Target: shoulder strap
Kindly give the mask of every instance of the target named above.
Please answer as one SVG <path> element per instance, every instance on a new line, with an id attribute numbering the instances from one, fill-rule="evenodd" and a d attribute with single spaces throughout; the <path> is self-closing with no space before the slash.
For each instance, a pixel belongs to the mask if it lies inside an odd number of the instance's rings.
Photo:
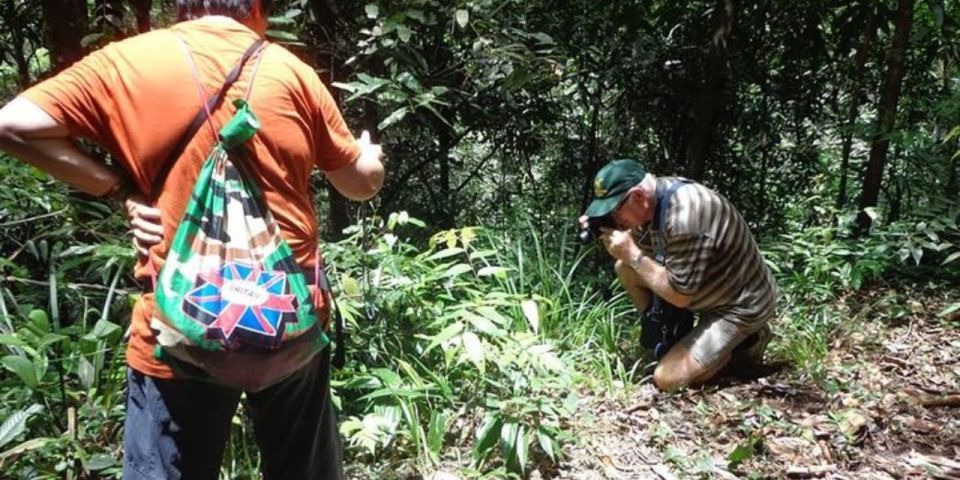
<path id="1" fill-rule="evenodd" d="M 264 39 L 257 39 L 245 52 L 238 62 L 228 74 L 222 86 L 215 95 L 202 104 L 193 120 L 181 136 L 179 140 L 171 151 L 158 174 L 154 180 L 150 195 L 150 199 L 154 201 L 158 198 L 161 191 L 172 168 L 182 154 L 187 145 L 192 139 L 213 110 L 219 106 L 228 90 L 238 79 L 246 63 L 260 48 L 264 43 Z"/>
<path id="2" fill-rule="evenodd" d="M 656 191 L 656 197 L 657 201 L 654 212 L 653 226 L 654 232 L 653 238 L 654 254 L 654 258 L 660 265 L 665 265 L 666 254 L 665 252 L 666 236 L 663 230 L 663 218 L 669 205 L 669 201 L 677 190 L 684 185 L 694 183 L 687 179 L 679 179 L 664 190 L 658 185 Z M 661 312 L 663 300 L 658 295 L 654 294 L 652 296 L 650 308 Z"/>
<path id="3" fill-rule="evenodd" d="M 655 259 L 661 264 L 665 264 L 665 233 L 663 230 L 663 218 L 669 205 L 669 202 L 674 193 L 681 187 L 693 182 L 687 179 L 681 179 L 676 181 L 664 190 L 658 186 L 656 193 L 657 201 L 653 221 L 653 228 L 655 232 L 654 239 L 654 249 Z"/>

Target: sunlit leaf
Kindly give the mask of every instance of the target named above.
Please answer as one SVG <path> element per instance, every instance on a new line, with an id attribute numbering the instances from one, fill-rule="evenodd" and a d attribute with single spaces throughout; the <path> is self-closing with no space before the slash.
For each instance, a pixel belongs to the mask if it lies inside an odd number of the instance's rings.
<path id="1" fill-rule="evenodd" d="M 446 258 L 460 254 L 465 250 L 459 247 L 454 247 L 441 250 L 426 258 L 426 260 L 430 261 L 434 261 Z"/>
<path id="2" fill-rule="evenodd" d="M 0 426 L 0 449 L 8 443 L 25 431 L 27 422 L 33 415 L 42 411 L 43 407 L 38 404 L 34 404 L 23 410 L 18 411 L 9 416 Z"/>
<path id="3" fill-rule="evenodd" d="M 958 302 L 948 306 L 938 314 L 938 317 L 945 318 L 949 316 L 955 312 L 960 311 L 960 302 Z"/>
<path id="4" fill-rule="evenodd" d="M 424 351 L 428 352 L 437 346 L 448 341 L 460 333 L 464 330 L 464 324 L 461 322 L 457 322 L 448 326 L 435 336 L 432 339 L 430 343 Z"/>
<path id="5" fill-rule="evenodd" d="M 481 277 L 492 276 L 504 277 L 504 274 L 510 270 L 506 267 L 494 266 L 486 266 L 477 271 L 477 275 Z"/>
<path id="6" fill-rule="evenodd" d="M 41 437 L 28 440 L 11 448 L 8 450 L 0 453 L 0 464 L 6 458 L 26 452 L 39 449 L 44 447 L 49 443 L 54 441 L 54 438 Z"/>
<path id="7" fill-rule="evenodd" d="M 455 13 L 455 17 L 456 21 L 460 28 L 465 28 L 469 20 L 469 11 L 464 9 L 458 9 Z"/>
<path id="8" fill-rule="evenodd" d="M 536 301 L 531 299 L 526 299 L 521 302 L 521 308 L 525 317 L 528 321 L 532 329 L 535 333 L 539 331 L 540 326 L 539 309 Z"/>
<path id="9" fill-rule="evenodd" d="M 472 266 L 462 263 L 454 265 L 441 275 L 441 278 L 449 278 L 458 276 L 468 272 L 472 271 Z"/>
<path id="10" fill-rule="evenodd" d="M 466 331 L 461 337 L 461 338 L 466 355 L 469 361 L 483 371 L 484 369 L 484 349 L 481 341 L 477 335 L 472 332 Z"/>
<path id="11" fill-rule="evenodd" d="M 945 265 L 952 262 L 958 258 L 960 258 L 960 250 L 949 255 L 941 264 L 941 265 Z"/>

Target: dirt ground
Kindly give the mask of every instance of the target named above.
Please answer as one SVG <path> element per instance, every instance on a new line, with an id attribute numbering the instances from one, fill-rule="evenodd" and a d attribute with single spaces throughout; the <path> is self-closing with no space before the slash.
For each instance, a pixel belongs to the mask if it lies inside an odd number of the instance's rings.
<path id="1" fill-rule="evenodd" d="M 614 401 L 603 395 L 582 399 L 578 443 L 566 449 L 566 457 L 558 471 L 543 476 L 566 479 L 779 478 L 889 479 L 894 478 L 960 478 L 960 325 L 954 321 L 935 318 L 943 304 L 932 299 L 928 306 L 914 300 L 904 307 L 897 320 L 859 321 L 834 338 L 826 360 L 812 373 L 784 364 L 753 373 L 753 378 L 726 378 L 715 384 L 673 395 L 656 392 L 649 382 L 636 388 L 628 397 Z M 875 299 L 888 293 L 874 292 Z"/>

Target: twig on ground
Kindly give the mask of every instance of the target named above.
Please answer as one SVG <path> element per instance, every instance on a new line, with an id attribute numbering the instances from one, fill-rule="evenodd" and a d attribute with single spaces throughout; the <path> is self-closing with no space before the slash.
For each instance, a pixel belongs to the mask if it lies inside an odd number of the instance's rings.
<path id="1" fill-rule="evenodd" d="M 804 466 L 791 466 L 786 471 L 786 476 L 790 478 L 811 478 L 820 477 L 832 472 L 837 468 L 835 464 L 828 464 L 826 465 Z"/>
<path id="2" fill-rule="evenodd" d="M 925 407 L 956 407 L 960 406 L 960 394 L 949 394 L 951 395 L 930 396 L 925 398 L 920 401 L 920 404 Z"/>
<path id="3" fill-rule="evenodd" d="M 661 479 L 666 480 L 678 480 L 676 476 L 672 474 L 668 468 L 663 464 L 657 464 L 650 467 L 653 472 L 658 475 Z"/>

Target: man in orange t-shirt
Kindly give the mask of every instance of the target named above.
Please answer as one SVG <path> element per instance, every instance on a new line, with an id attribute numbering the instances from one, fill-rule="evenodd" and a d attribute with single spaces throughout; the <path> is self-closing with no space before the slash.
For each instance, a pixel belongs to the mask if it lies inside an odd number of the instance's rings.
<path id="1" fill-rule="evenodd" d="M 202 104 L 194 76 L 199 78 L 208 97 L 217 92 L 244 51 L 266 31 L 265 0 L 176 0 L 181 22 L 168 29 L 157 30 L 106 46 L 51 79 L 34 86 L 0 110 L 0 148 L 89 194 L 133 197 L 126 203 L 138 237 L 135 242 L 141 254 L 134 274 L 143 281 L 161 265 L 183 214 L 202 164 L 217 138 L 212 126 L 202 125 L 164 177 L 163 170 L 176 144 Z M 376 195 L 384 181 L 380 147 L 352 136 L 332 98 L 313 70 L 280 46 L 267 43 L 229 91 L 228 99 L 250 91 L 249 102 L 263 125 L 250 144 L 257 166 L 252 170 L 285 240 L 304 271 L 312 270 L 317 261 L 318 227 L 308 185 L 312 169 L 319 168 L 343 195 L 360 201 Z M 230 425 L 241 392 L 178 377 L 153 355 L 156 333 L 148 326 L 153 294 L 145 293 L 134 306 L 127 353 L 128 393 L 124 448 L 124 478 L 216 478 Z M 339 440 L 329 392 L 329 352 L 328 348 L 298 374 L 265 391 L 248 395 L 266 479 L 341 478 L 342 465 Z M 108 149 L 123 175 L 78 149 L 73 138 L 86 138 Z M 223 106 L 212 113 L 212 124 L 219 128 L 230 118 L 233 109 Z M 142 199 L 166 178 L 151 206 Z M 180 40 L 195 58 L 192 68 Z"/>

